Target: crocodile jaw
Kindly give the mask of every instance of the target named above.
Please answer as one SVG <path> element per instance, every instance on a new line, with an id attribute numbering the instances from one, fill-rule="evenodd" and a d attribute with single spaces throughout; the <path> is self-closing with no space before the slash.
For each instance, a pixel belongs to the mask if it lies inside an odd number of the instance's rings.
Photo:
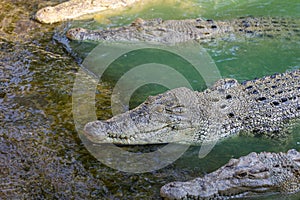
<path id="1" fill-rule="evenodd" d="M 87 124 L 84 129 L 84 133 L 86 137 L 90 140 L 95 143 L 110 143 L 126 145 L 132 145 L 153 144 L 176 143 L 184 143 L 182 144 L 188 143 L 189 140 L 183 142 L 182 138 L 192 136 L 195 130 L 192 128 L 187 128 L 183 130 L 172 130 L 172 127 L 169 125 L 152 130 L 148 132 L 138 132 L 138 134 L 134 128 L 130 128 L 126 130 L 119 129 L 118 125 L 109 123 L 104 121 L 96 121 Z"/>
<path id="2" fill-rule="evenodd" d="M 266 167 L 260 162 L 256 153 L 251 153 L 247 159 L 231 159 L 228 164 L 213 173 L 209 174 L 202 178 L 198 178 L 188 182 L 173 182 L 166 185 L 161 188 L 161 194 L 163 198 L 170 199 L 181 199 L 185 198 L 194 199 L 207 199 L 205 198 L 213 199 L 217 199 L 238 198 L 247 197 L 251 192 L 251 197 L 255 194 L 273 192 L 272 185 L 271 177 L 270 173 Z"/>
<path id="3" fill-rule="evenodd" d="M 165 199 L 221 199 L 242 198 L 251 197 L 269 194 L 274 194 L 277 192 L 272 187 L 272 183 L 270 177 L 261 180 L 259 179 L 254 180 L 250 179 L 245 179 L 242 181 L 238 180 L 234 180 L 228 177 L 228 180 L 220 180 L 205 178 L 198 178 L 188 182 L 173 182 L 166 185 L 162 187 L 160 192 L 162 197 Z M 246 184 L 242 186 L 242 182 Z"/>
<path id="4" fill-rule="evenodd" d="M 262 194 L 266 195 L 267 194 L 275 194 L 275 191 L 271 187 L 271 182 L 265 181 L 261 182 L 262 186 L 257 188 L 254 184 L 253 187 L 249 186 L 240 186 L 230 183 L 230 181 L 219 184 L 213 181 L 216 180 L 212 180 L 202 179 L 200 178 L 190 182 L 175 182 L 167 184 L 167 190 L 165 186 L 161 189 L 161 196 L 165 199 L 196 199 L 225 199 L 240 198 L 244 198 L 258 196 Z M 215 185 L 218 185 L 219 188 L 216 188 Z"/>

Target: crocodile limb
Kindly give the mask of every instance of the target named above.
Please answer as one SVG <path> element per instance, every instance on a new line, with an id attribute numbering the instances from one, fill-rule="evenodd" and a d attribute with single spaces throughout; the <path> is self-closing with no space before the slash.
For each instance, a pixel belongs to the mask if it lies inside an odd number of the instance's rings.
<path id="1" fill-rule="evenodd" d="M 103 11 L 109 9 L 115 9 L 124 7 L 129 6 L 141 0 L 71 0 L 66 2 L 59 4 L 55 6 L 49 6 L 41 9 L 37 11 L 35 15 L 35 19 L 40 22 L 45 23 L 53 23 L 67 20 L 77 18 L 81 16 L 98 12 Z"/>
<path id="2" fill-rule="evenodd" d="M 96 121 L 85 124 L 84 133 L 92 142 L 99 143 L 132 144 L 178 143 L 193 144 L 200 144 L 205 140 L 213 140 L 225 138 L 232 135 L 236 135 L 242 131 L 264 136 L 271 138 L 284 138 L 286 134 L 285 128 L 290 121 L 300 117 L 300 106 L 299 102 L 300 94 L 300 70 L 278 74 L 244 82 L 240 84 L 234 79 L 222 79 L 216 82 L 214 86 L 202 92 L 193 91 L 186 88 L 179 88 L 171 90 L 159 95 L 150 97 L 143 103 L 134 109 L 113 117 L 104 121 Z"/>
<path id="3" fill-rule="evenodd" d="M 300 20 L 291 18 L 245 17 L 247 18 L 242 18 L 224 21 L 205 20 L 200 18 L 196 19 L 174 20 L 163 20 L 159 18 L 150 20 L 136 19 L 131 25 L 115 28 L 111 28 L 103 30 L 90 30 L 82 28 L 74 28 L 69 30 L 66 35 L 69 39 L 76 40 L 82 40 L 124 42 L 140 42 L 138 41 L 170 44 L 189 41 L 187 40 L 206 41 L 212 39 L 235 38 L 239 36 L 256 37 L 271 37 L 291 39 L 293 37 L 300 37 Z"/>
<path id="4" fill-rule="evenodd" d="M 300 153 L 293 149 L 288 151 L 287 153 L 269 153 L 265 152 L 261 153 L 250 153 L 249 155 L 236 159 L 232 159 L 225 165 L 219 169 L 201 178 L 197 178 L 187 182 L 172 182 L 165 185 L 161 188 L 160 195 L 166 199 L 209 199 L 213 200 L 237 198 L 242 199 L 249 197 L 256 197 L 262 195 L 281 193 L 287 194 L 299 192 L 300 188 Z"/>

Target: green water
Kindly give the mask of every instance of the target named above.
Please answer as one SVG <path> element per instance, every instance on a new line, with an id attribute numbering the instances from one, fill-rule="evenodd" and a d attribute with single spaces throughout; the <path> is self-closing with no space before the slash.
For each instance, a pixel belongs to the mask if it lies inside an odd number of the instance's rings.
<path id="1" fill-rule="evenodd" d="M 72 92 L 74 80 L 79 67 L 72 57 L 51 36 L 65 27 L 66 23 L 51 25 L 41 25 L 29 20 L 32 15 L 37 9 L 46 5 L 58 3 L 60 1 L 34 1 L 30 2 L 2 0 L 2 24 L 0 38 L 1 49 L 0 82 L 0 168 L 0 199 L 81 199 L 159 199 L 159 188 L 168 182 L 188 180 L 212 171 L 225 164 L 230 158 L 245 155 L 253 151 L 286 151 L 291 148 L 299 150 L 300 140 L 299 128 L 295 128 L 290 138 L 284 142 L 245 137 L 235 137 L 218 143 L 212 151 L 203 159 L 197 158 L 199 147 L 192 147 L 178 160 L 165 168 L 150 173 L 140 174 L 133 174 L 121 172 L 111 169 L 95 159 L 86 149 L 79 137 L 74 125 L 72 113 Z M 207 51 L 216 64 L 222 77 L 231 77 L 242 81 L 278 72 L 299 68 L 300 64 L 300 44 L 298 40 L 266 39 L 259 39 L 242 41 L 220 42 L 203 46 Z M 245 1 L 239 0 L 225 1 L 200 1 L 192 1 L 193 8 L 180 7 L 180 1 L 173 5 L 161 5 L 151 6 L 138 12 L 129 9 L 118 15 L 109 17 L 110 24 L 104 24 L 90 20 L 69 22 L 71 27 L 81 26 L 95 28 L 124 25 L 129 23 L 138 17 L 147 18 L 179 19 L 200 17 L 218 19 L 230 19 L 243 16 L 276 16 L 300 18 L 300 4 L 298 0 L 281 1 L 277 0 L 271 1 Z M 112 65 L 112 76 L 108 75 L 105 84 L 100 84 L 96 95 L 97 101 L 97 115 L 99 119 L 107 119 L 111 117 L 110 102 L 112 87 L 119 76 L 118 67 L 124 67 L 124 61 L 120 60 Z M 141 88 L 136 92 L 131 101 L 132 108 L 144 99 L 149 94 L 154 94 L 167 88 L 148 85 Z M 70 44 L 80 57 L 85 57 L 94 45 L 74 42 Z M 164 62 L 184 68 L 185 64 L 164 56 Z M 194 84 L 196 89 L 201 90 L 206 87 L 202 80 Z M 182 70 L 189 77 L 195 73 L 190 70 Z M 141 148 L 141 151 L 159 147 L 147 146 Z M 282 196 L 272 196 L 265 199 L 282 199 Z M 299 195 L 284 197 L 290 199 L 299 199 Z M 158 55 L 151 58 L 159 60 L 162 56 Z M 140 57 L 145 61 L 150 58 Z M 33 27 L 31 31 L 28 27 Z"/>

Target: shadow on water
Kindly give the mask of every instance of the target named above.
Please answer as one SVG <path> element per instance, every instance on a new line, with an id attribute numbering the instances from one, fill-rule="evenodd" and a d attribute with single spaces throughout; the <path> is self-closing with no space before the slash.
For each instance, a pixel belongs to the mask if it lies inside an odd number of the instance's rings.
<path id="1" fill-rule="evenodd" d="M 299 129 L 295 130 L 294 137 L 285 144 L 268 140 L 247 137 L 235 138 L 219 143 L 211 153 L 202 161 L 197 158 L 199 147 L 191 147 L 182 158 L 166 168 L 151 173 L 139 174 L 130 174 L 116 171 L 105 166 L 91 156 L 83 145 L 76 132 L 72 115 L 72 90 L 75 77 L 79 67 L 77 63 L 68 52 L 51 37 L 55 34 L 56 27 L 60 25 L 66 27 L 66 23 L 51 25 L 42 25 L 30 20 L 37 9 L 47 5 L 51 5 L 61 2 L 44 0 L 24 1 L 0 0 L 1 13 L 0 46 L 0 185 L 0 199 L 142 199 L 159 199 L 159 190 L 162 185 L 175 180 L 188 180 L 212 171 L 226 163 L 229 158 L 242 156 L 252 151 L 285 151 L 290 148 L 295 148 L 299 150 Z M 241 68 L 234 68 L 229 67 L 232 63 L 218 52 L 222 51 L 220 47 L 210 49 L 212 56 L 219 61 L 223 76 L 232 75 L 242 80 L 262 75 L 254 73 L 248 76 L 250 66 L 245 72 L 241 69 L 250 62 L 244 61 Z M 109 85 L 99 85 L 97 96 L 97 113 L 99 118 L 104 119 L 111 117 L 110 104 L 111 89 Z M 286 53 L 285 62 L 289 62 L 288 66 L 278 69 L 266 69 L 265 73 L 269 73 L 277 70 L 281 71 L 296 66 L 295 57 L 288 58 L 288 53 Z M 158 17 L 166 10 L 162 8 L 146 12 L 150 17 Z M 215 2 L 205 1 L 210 7 L 221 5 L 217 9 L 228 7 L 228 5 Z M 228 49 L 246 58 L 246 54 L 240 53 L 250 49 L 244 49 L 240 51 L 234 46 Z M 91 45 L 82 46 L 82 42 L 77 44 L 78 49 L 92 49 Z M 78 58 L 86 56 L 88 51 L 81 51 L 74 55 Z M 115 23 L 124 23 L 120 18 L 114 17 Z M 152 146 L 144 148 L 152 150 L 160 147 Z M 132 150 L 145 151 L 142 146 Z M 294 50 L 299 51 L 298 47 L 288 47 Z M 182 17 L 186 17 L 186 13 L 182 12 Z M 195 13 L 187 15 L 197 17 Z M 142 97 L 136 101 L 144 101 Z"/>

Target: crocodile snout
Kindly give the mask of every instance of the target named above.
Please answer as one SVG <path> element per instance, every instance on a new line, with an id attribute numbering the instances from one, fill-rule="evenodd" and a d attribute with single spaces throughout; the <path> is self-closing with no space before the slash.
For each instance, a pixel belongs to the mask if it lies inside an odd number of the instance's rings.
<path id="1" fill-rule="evenodd" d="M 89 123 L 85 125 L 84 129 L 84 133 L 86 137 L 92 141 L 100 141 L 98 142 L 104 141 L 107 137 L 108 135 L 106 130 L 108 129 L 108 124 L 100 121 L 96 121 L 95 123 Z"/>

